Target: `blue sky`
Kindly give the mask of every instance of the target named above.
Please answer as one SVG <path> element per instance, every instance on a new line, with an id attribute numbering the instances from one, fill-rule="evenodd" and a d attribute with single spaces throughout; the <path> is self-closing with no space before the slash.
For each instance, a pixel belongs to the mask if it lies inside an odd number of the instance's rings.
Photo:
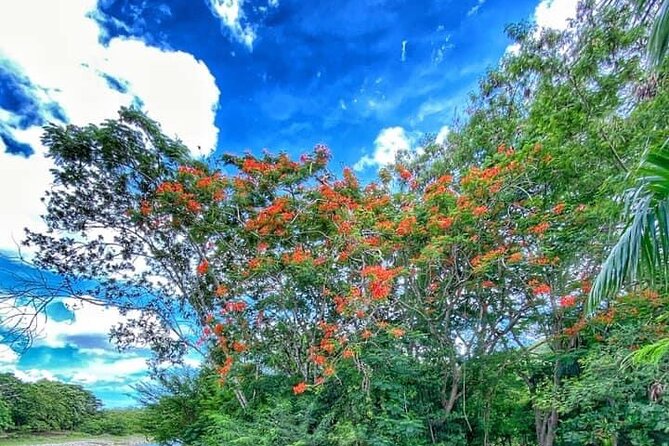
<path id="1" fill-rule="evenodd" d="M 477 80 L 510 49 L 504 30 L 505 24 L 531 19 L 545 27 L 562 27 L 575 10 L 575 0 L 257 0 L 11 0 L 0 2 L 0 252 L 0 292 L 12 286 L 17 274 L 33 274 L 37 272 L 13 262 L 24 226 L 39 229 L 43 206 L 38 199 L 50 185 L 49 162 L 39 141 L 42 125 L 49 122 L 84 124 L 113 117 L 120 106 L 133 104 L 143 107 L 170 134 L 180 136 L 196 156 L 210 156 L 225 152 L 286 151 L 295 155 L 308 151 L 317 143 L 327 143 L 334 155 L 334 167 L 353 166 L 364 175 L 371 175 L 400 149 L 415 150 L 424 133 L 444 135 L 455 114 L 464 111 L 467 93 L 475 88 Z M 66 298 L 49 306 L 46 318 L 39 318 L 39 334 L 32 349 L 21 355 L 0 343 L 0 371 L 12 371 L 27 381 L 44 377 L 82 384 L 96 393 L 110 407 L 132 404 L 129 385 L 145 378 L 146 351 L 139 349 L 119 355 L 106 339 L 109 328 L 125 318 L 116 310 Z M 0 323 L 12 313 L 8 305 L 0 306 Z"/>

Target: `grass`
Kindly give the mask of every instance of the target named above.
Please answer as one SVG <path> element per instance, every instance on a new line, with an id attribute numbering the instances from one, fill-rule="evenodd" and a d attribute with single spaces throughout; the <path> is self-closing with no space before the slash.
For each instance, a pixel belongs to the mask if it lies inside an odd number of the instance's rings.
<path id="1" fill-rule="evenodd" d="M 52 433 L 24 434 L 14 434 L 0 439 L 0 446 L 29 446 L 54 443 L 64 443 L 88 440 L 109 441 L 116 445 L 124 445 L 130 442 L 141 440 L 144 438 L 138 435 L 120 436 L 102 435 L 98 436 L 84 433 L 74 432 L 54 432 Z"/>

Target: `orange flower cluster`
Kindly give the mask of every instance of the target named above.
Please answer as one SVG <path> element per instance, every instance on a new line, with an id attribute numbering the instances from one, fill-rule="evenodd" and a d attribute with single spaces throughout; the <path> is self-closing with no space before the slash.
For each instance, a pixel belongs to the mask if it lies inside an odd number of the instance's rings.
<path id="1" fill-rule="evenodd" d="M 550 227 L 550 223 L 548 222 L 542 222 L 538 224 L 529 228 L 529 231 L 534 234 L 540 236 L 544 234 Z"/>
<path id="2" fill-rule="evenodd" d="M 198 202 L 194 194 L 185 192 L 182 183 L 167 181 L 162 183 L 157 187 L 156 192 L 157 195 L 173 194 L 176 195 L 176 201 L 186 207 L 190 212 L 197 213 L 201 211 L 202 207 L 201 203 Z"/>
<path id="3" fill-rule="evenodd" d="M 263 174 L 268 172 L 272 170 L 272 165 L 258 160 L 252 157 L 247 157 L 242 164 L 241 169 L 244 173 L 249 174 L 253 174 L 258 173 Z"/>
<path id="4" fill-rule="evenodd" d="M 461 181 L 462 186 L 467 186 L 472 183 L 476 181 L 481 181 L 486 184 L 490 183 L 497 178 L 500 174 L 502 170 L 499 165 L 494 165 L 485 169 L 481 169 L 475 166 L 470 169 Z"/>
<path id="5" fill-rule="evenodd" d="M 401 268 L 387 269 L 379 265 L 374 266 L 366 266 L 361 272 L 362 277 L 370 279 L 369 290 L 371 295 L 374 300 L 381 300 L 387 298 L 390 294 L 392 287 L 392 282 L 397 276 L 401 272 Z"/>
<path id="6" fill-rule="evenodd" d="M 196 268 L 198 276 L 199 275 L 203 275 L 207 273 L 209 269 L 209 264 L 208 260 L 204 259 Z"/>
<path id="7" fill-rule="evenodd" d="M 388 333 L 395 338 L 400 338 L 404 336 L 406 332 L 405 331 L 404 329 L 398 327 L 394 327 L 389 330 Z"/>
<path id="8" fill-rule="evenodd" d="M 449 229 L 453 224 L 454 222 L 454 218 L 452 217 L 445 217 L 441 216 L 443 217 L 437 217 L 436 219 L 432 220 L 435 225 L 440 229 L 445 231 Z"/>
<path id="9" fill-rule="evenodd" d="M 257 257 L 250 259 L 248 262 L 248 266 L 249 270 L 254 270 L 260 268 L 260 267 L 262 264 L 262 259 L 258 257 Z"/>
<path id="10" fill-rule="evenodd" d="M 570 294 L 562 297 L 561 298 L 559 302 L 560 306 L 564 308 L 568 308 L 572 307 L 576 305 L 576 296 Z"/>
<path id="11" fill-rule="evenodd" d="M 488 207 L 486 206 L 476 206 L 472 211 L 473 216 L 478 217 L 485 215 L 487 212 L 488 214 Z"/>
<path id="12" fill-rule="evenodd" d="M 301 382 L 293 386 L 293 392 L 296 396 L 297 395 L 304 393 L 307 389 L 308 387 L 306 383 L 305 382 Z"/>
<path id="13" fill-rule="evenodd" d="M 346 167 L 343 169 L 343 173 L 344 181 L 343 186 L 353 189 L 358 189 L 359 185 L 358 181 L 350 167 Z"/>
<path id="14" fill-rule="evenodd" d="M 325 356 L 318 354 L 312 353 L 311 357 L 310 358 L 314 363 L 320 366 L 322 366 L 326 363 L 327 359 Z"/>
<path id="15" fill-rule="evenodd" d="M 497 154 L 502 154 L 506 156 L 510 156 L 514 154 L 515 152 L 513 148 L 514 147 L 508 147 L 504 144 L 500 144 L 497 149 Z"/>
<path id="16" fill-rule="evenodd" d="M 140 212 L 144 217 L 149 216 L 152 210 L 151 204 L 147 201 L 146 200 L 142 200 L 140 204 Z"/>
<path id="17" fill-rule="evenodd" d="M 323 197 L 323 201 L 319 203 L 318 210 L 323 213 L 331 213 L 343 209 L 355 210 L 358 206 L 357 203 L 352 199 L 338 192 L 332 187 L 328 185 L 322 185 L 320 188 L 320 192 Z"/>
<path id="18" fill-rule="evenodd" d="M 532 292 L 535 296 L 545 295 L 549 295 L 551 293 L 551 289 L 549 285 L 540 281 L 536 279 L 531 279 L 528 283 L 529 287 L 531 288 Z"/>
<path id="19" fill-rule="evenodd" d="M 641 292 L 641 296 L 646 299 L 653 301 L 657 300 L 660 296 L 658 292 L 653 290 L 646 289 Z"/>
<path id="20" fill-rule="evenodd" d="M 599 314 L 593 319 L 597 322 L 602 323 L 607 325 L 612 323 L 615 317 L 616 313 L 616 312 L 615 308 L 611 308 L 604 312 Z"/>
<path id="21" fill-rule="evenodd" d="M 396 232 L 397 236 L 403 237 L 409 235 L 413 230 L 417 222 L 416 216 L 409 216 L 400 221 L 397 227 Z"/>
<path id="22" fill-rule="evenodd" d="M 234 362 L 234 359 L 230 356 L 228 356 L 221 367 L 217 370 L 221 378 L 221 380 L 225 380 L 225 379 L 231 370 Z"/>
<path id="23" fill-rule="evenodd" d="M 406 182 L 411 180 L 413 175 L 412 174 L 407 168 L 401 165 L 396 165 L 396 170 L 401 179 Z"/>
<path id="24" fill-rule="evenodd" d="M 232 344 L 232 348 L 235 352 L 240 353 L 241 353 L 247 350 L 247 346 L 243 343 L 238 341 L 234 341 Z"/>
<path id="25" fill-rule="evenodd" d="M 581 318 L 572 326 L 565 329 L 564 331 L 565 335 L 570 336 L 575 336 L 579 334 L 587 325 L 587 323 L 585 319 Z"/>
<path id="26" fill-rule="evenodd" d="M 425 190 L 424 198 L 428 201 L 434 198 L 441 196 L 445 194 L 453 194 L 449 187 L 453 180 L 453 176 L 447 174 L 441 176 L 435 181 L 427 186 Z"/>
<path id="27" fill-rule="evenodd" d="M 285 234 L 285 225 L 292 220 L 295 216 L 294 212 L 290 211 L 290 206 L 288 198 L 280 197 L 275 199 L 273 203 L 259 212 L 256 217 L 249 220 L 246 224 L 246 230 L 255 231 L 262 235 L 267 235 L 272 234 L 280 236 Z"/>
<path id="28" fill-rule="evenodd" d="M 507 259 L 509 263 L 516 263 L 521 262 L 524 258 L 523 254 L 520 252 L 515 252 L 510 255 L 509 255 Z"/>
<path id="29" fill-rule="evenodd" d="M 389 205 L 391 201 L 389 195 L 382 195 L 376 194 L 371 196 L 367 197 L 363 203 L 363 207 L 367 210 L 374 212 L 380 210 Z"/>
<path id="30" fill-rule="evenodd" d="M 204 172 L 200 169 L 191 166 L 187 166 L 183 165 L 178 167 L 178 173 L 182 174 L 198 176 L 204 176 Z"/>
<path id="31" fill-rule="evenodd" d="M 165 181 L 158 186 L 155 193 L 159 195 L 163 194 L 170 193 L 182 194 L 184 191 L 183 186 L 181 183 L 169 181 Z"/>
<path id="32" fill-rule="evenodd" d="M 300 265 L 309 262 L 313 262 L 313 258 L 310 253 L 306 251 L 300 246 L 298 246 L 291 253 L 287 253 L 282 256 L 284 263 L 289 264 L 296 265 Z"/>
<path id="33" fill-rule="evenodd" d="M 471 259 L 471 263 L 474 268 L 482 267 L 496 260 L 505 254 L 507 248 L 503 246 L 500 246 L 482 255 L 478 255 Z"/>
<path id="34" fill-rule="evenodd" d="M 334 301 L 335 305 L 335 311 L 340 314 L 342 314 L 348 307 L 348 301 L 345 297 L 341 296 L 335 296 L 332 300 Z"/>
<path id="35" fill-rule="evenodd" d="M 226 313 L 243 312 L 246 308 L 247 306 L 246 302 L 242 301 L 230 301 L 225 303 L 223 311 Z"/>
<path id="36" fill-rule="evenodd" d="M 545 256 L 538 256 L 531 259 L 530 263 L 534 265 L 544 266 L 550 264 L 551 262 L 549 258 Z"/>
<path id="37" fill-rule="evenodd" d="M 215 295 L 218 297 L 222 297 L 226 295 L 228 293 L 228 289 L 225 285 L 221 284 L 219 285 L 218 285 L 215 291 Z"/>

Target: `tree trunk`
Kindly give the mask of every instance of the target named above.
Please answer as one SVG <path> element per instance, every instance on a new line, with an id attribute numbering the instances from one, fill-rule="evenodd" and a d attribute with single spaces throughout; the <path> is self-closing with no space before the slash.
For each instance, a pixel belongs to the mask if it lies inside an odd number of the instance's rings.
<path id="1" fill-rule="evenodd" d="M 452 368 L 450 392 L 447 399 L 445 396 L 446 392 L 444 390 L 444 397 L 442 400 L 442 405 L 447 417 L 451 413 L 460 395 L 459 389 L 461 376 L 461 369 L 459 365 L 455 364 Z"/>
<path id="2" fill-rule="evenodd" d="M 553 446 L 555 440 L 555 436 L 558 419 L 558 414 L 556 409 L 554 408 L 547 412 L 540 409 L 535 408 L 535 425 L 538 445 L 543 446 Z"/>

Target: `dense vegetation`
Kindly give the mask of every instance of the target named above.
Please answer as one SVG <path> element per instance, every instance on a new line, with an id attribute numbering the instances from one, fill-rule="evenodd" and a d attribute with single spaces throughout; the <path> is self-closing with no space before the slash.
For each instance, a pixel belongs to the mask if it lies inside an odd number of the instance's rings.
<path id="1" fill-rule="evenodd" d="M 43 380 L 32 383 L 22 382 L 11 374 L 0 374 L 0 432 L 21 433 L 76 431 L 92 434 L 126 435 L 144 432 L 144 413 L 140 410 L 117 410 L 101 409 L 101 403 L 92 393 L 77 385 L 67 384 L 55 381 Z"/>
<path id="2" fill-rule="evenodd" d="M 427 140 L 422 151 L 404 153 L 375 179 L 360 180 L 347 168 L 341 177 L 328 169 L 329 152 L 322 146 L 294 161 L 287 155 L 226 155 L 219 161 L 191 160 L 184 145 L 163 135 L 157 124 L 135 110 L 121 110 L 120 119 L 83 127 L 47 127 L 44 140 L 55 163 L 55 186 L 47 195 L 49 233 L 29 233 L 28 244 L 37 248 L 36 265 L 61 273 L 75 294 L 142 311 L 143 316 L 117 328 L 112 335 L 120 346 L 143 344 L 155 350 L 154 373 L 161 386 L 144 388 L 148 428 L 159 441 L 201 445 L 640 445 L 669 444 L 669 399 L 665 395 L 669 362 L 659 354 L 653 363 L 636 363 L 628 359 L 641 347 L 666 341 L 667 279 L 667 239 L 637 243 L 636 257 L 651 259 L 650 273 L 638 278 L 614 263 L 608 282 L 594 279 L 627 223 L 620 217 L 626 203 L 639 197 L 632 192 L 644 157 L 659 162 L 666 153 L 669 95 L 666 64 L 647 70 L 646 44 L 657 2 L 585 1 L 569 29 L 539 31 L 525 23 L 507 29 L 518 48 L 485 76 L 469 103 L 467 118 L 455 123 L 444 145 Z M 180 362 L 189 347 L 203 352 L 208 360 L 198 372 L 178 372 L 164 364 Z M 645 229 L 668 228 L 666 213 Z"/>

